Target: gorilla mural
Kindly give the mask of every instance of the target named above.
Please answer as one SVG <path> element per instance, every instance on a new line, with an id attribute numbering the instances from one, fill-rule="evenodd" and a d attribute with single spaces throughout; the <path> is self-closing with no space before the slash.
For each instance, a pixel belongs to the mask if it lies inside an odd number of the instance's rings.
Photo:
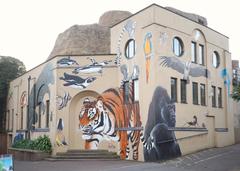
<path id="1" fill-rule="evenodd" d="M 144 146 L 144 157 L 145 161 L 151 161 L 164 160 L 176 157 L 181 156 L 181 152 L 175 136 L 174 132 L 168 129 L 170 127 L 175 127 L 176 120 L 175 111 L 175 104 L 171 102 L 170 98 L 165 89 L 159 86 L 155 90 L 149 108 L 148 115 L 148 119 L 145 128 L 144 136 L 146 143 Z"/>

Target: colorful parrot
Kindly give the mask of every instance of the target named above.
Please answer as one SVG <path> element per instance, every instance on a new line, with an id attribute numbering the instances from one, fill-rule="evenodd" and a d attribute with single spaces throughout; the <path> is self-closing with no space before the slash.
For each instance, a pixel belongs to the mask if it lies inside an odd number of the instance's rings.
<path id="1" fill-rule="evenodd" d="M 152 54 L 152 42 L 151 37 L 152 39 L 152 35 L 151 33 L 147 33 L 144 40 L 144 51 L 146 62 L 146 80 L 147 84 L 149 80 L 150 68 L 150 62 Z"/>

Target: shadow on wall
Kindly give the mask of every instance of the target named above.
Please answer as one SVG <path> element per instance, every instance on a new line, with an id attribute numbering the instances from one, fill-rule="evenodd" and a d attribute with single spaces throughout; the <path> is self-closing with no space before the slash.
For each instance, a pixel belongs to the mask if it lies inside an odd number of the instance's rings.
<path id="1" fill-rule="evenodd" d="M 160 86 L 155 89 L 153 97 L 149 107 L 147 124 L 146 122 L 144 135 L 146 142 L 144 146 L 144 157 L 145 161 L 151 161 L 164 160 L 181 156 L 181 152 L 175 136 L 174 132 L 168 129 L 170 127 L 175 127 L 176 120 L 175 109 L 175 104 L 171 102 L 170 98 L 166 90 Z"/>

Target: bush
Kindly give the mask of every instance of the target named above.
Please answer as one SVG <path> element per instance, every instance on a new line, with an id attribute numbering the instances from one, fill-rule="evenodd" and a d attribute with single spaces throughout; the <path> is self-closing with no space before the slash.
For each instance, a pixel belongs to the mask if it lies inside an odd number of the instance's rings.
<path id="1" fill-rule="evenodd" d="M 37 150 L 49 153 L 52 151 L 52 146 L 50 140 L 48 136 L 44 135 L 43 137 L 41 136 L 40 136 L 36 139 L 35 140 L 31 140 L 25 139 L 16 141 L 12 146 L 12 147 L 16 148 L 29 149 L 33 150 Z"/>

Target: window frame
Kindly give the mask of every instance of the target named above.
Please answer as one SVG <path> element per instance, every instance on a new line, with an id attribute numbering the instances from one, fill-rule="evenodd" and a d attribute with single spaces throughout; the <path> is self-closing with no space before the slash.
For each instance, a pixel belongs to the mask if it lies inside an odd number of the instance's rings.
<path id="1" fill-rule="evenodd" d="M 192 82 L 192 100 L 194 105 L 199 105 L 198 94 L 198 83 L 196 82 Z"/>
<path id="2" fill-rule="evenodd" d="M 206 106 L 206 85 L 201 83 L 200 86 L 200 102 L 202 106 Z"/>
<path id="3" fill-rule="evenodd" d="M 38 105 L 38 128 L 41 128 L 42 124 L 41 126 L 41 122 L 42 118 L 41 119 L 42 116 L 41 115 L 42 111 L 41 106 L 42 106 L 42 102 L 39 102 Z"/>
<path id="4" fill-rule="evenodd" d="M 128 59 L 132 59 L 136 54 L 136 43 L 135 39 L 129 39 L 126 43 L 125 45 L 124 52 L 126 58 Z M 131 44 L 129 43 L 133 42 L 133 48 L 132 51 L 133 49 L 133 54 L 134 55 L 130 56 L 131 49 L 130 49 L 132 46 L 130 46 Z"/>
<path id="5" fill-rule="evenodd" d="M 177 96 L 177 78 L 171 77 L 171 81 L 170 79 L 171 83 L 170 81 L 171 87 L 171 101 L 173 102 L 177 102 L 178 97 Z M 174 84 L 172 84 L 172 81 L 174 81 Z"/>
<path id="6" fill-rule="evenodd" d="M 181 57 L 184 53 L 184 45 L 182 39 L 179 37 L 175 36 L 173 39 L 172 46 L 172 48 L 174 55 L 178 56 L 176 57 Z"/>
<path id="7" fill-rule="evenodd" d="M 218 91 L 217 95 L 218 101 L 218 108 L 222 108 L 223 107 L 222 102 L 222 88 L 220 87 L 218 87 Z"/>
<path id="8" fill-rule="evenodd" d="M 197 42 L 193 41 L 191 41 L 191 62 L 193 63 L 197 63 Z M 194 55 L 193 57 L 193 53 L 194 51 Z M 194 50 L 193 48 L 194 46 Z"/>
<path id="9" fill-rule="evenodd" d="M 214 68 L 218 68 L 220 65 L 220 56 L 218 52 L 216 51 L 215 50 L 212 54 L 212 65 Z M 214 57 L 216 57 L 216 65 L 215 67 L 214 61 Z"/>
<path id="10" fill-rule="evenodd" d="M 128 81 L 124 81 L 123 86 L 123 96 L 124 104 L 129 104 L 130 103 L 129 98 L 129 86 L 130 82 Z"/>
<path id="11" fill-rule="evenodd" d="M 212 107 L 215 107 L 213 108 L 217 107 L 216 100 L 216 86 L 211 85 L 213 86 L 211 86 L 212 90 L 211 89 L 212 93 Z"/>
<path id="12" fill-rule="evenodd" d="M 50 121 L 49 123 L 50 119 L 49 117 L 50 115 L 50 100 L 46 100 L 46 123 L 45 127 L 48 128 L 49 128 L 49 125 Z"/>
<path id="13" fill-rule="evenodd" d="M 182 79 L 180 80 L 181 84 L 180 82 L 181 96 L 181 103 L 187 103 L 187 80 Z"/>
<path id="14" fill-rule="evenodd" d="M 205 64 L 205 60 L 204 57 L 205 59 L 204 52 L 205 54 L 204 49 L 204 45 L 202 44 L 198 44 L 198 51 L 199 49 L 198 54 L 199 64 L 204 66 Z"/>
<path id="15" fill-rule="evenodd" d="M 133 79 L 132 83 L 133 93 L 133 102 L 138 102 L 139 100 L 139 79 Z"/>

